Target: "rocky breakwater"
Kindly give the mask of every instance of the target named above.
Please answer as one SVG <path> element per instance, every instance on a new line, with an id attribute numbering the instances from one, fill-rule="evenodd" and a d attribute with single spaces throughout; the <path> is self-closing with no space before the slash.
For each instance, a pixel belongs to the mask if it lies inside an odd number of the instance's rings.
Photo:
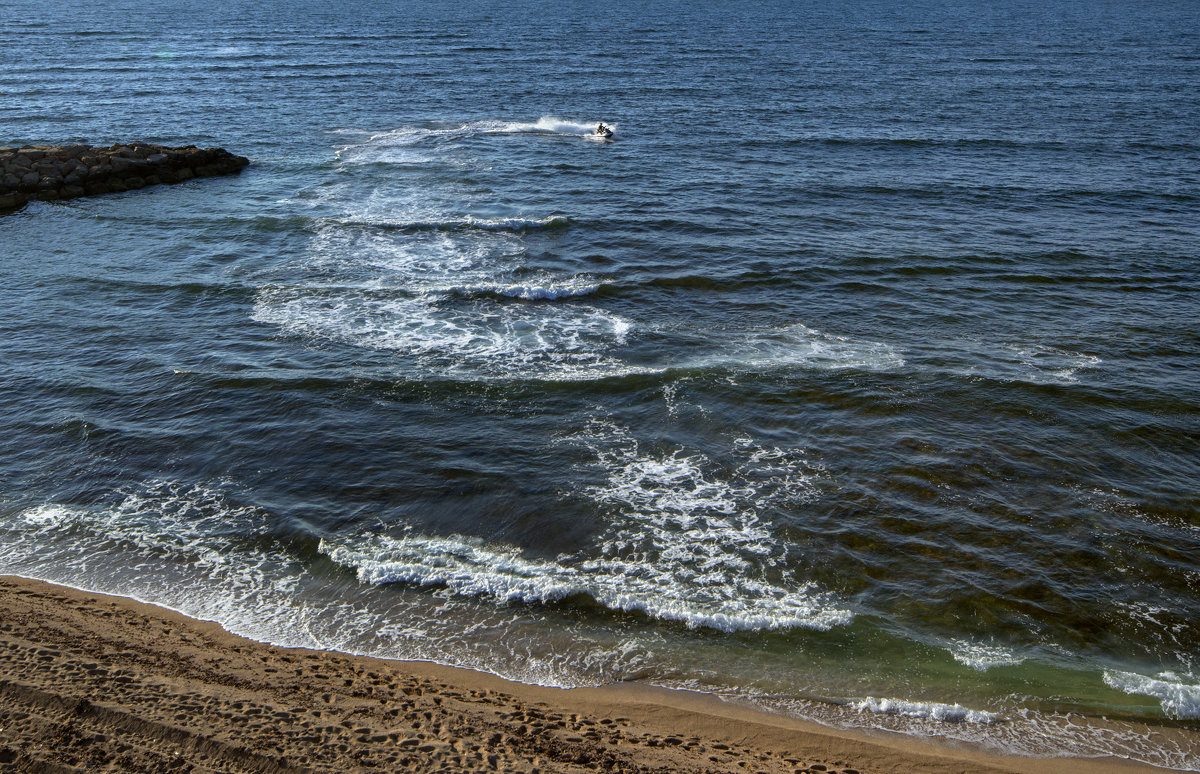
<path id="1" fill-rule="evenodd" d="M 247 159 L 218 148 L 201 149 L 194 146 L 170 147 L 140 143 L 99 147 L 84 145 L 44 146 L 26 146 L 18 148 L 0 148 L 0 212 L 15 209 L 32 200 L 55 200 L 125 191 L 158 184 L 182 182 L 193 178 L 237 173 L 249 163 Z"/>

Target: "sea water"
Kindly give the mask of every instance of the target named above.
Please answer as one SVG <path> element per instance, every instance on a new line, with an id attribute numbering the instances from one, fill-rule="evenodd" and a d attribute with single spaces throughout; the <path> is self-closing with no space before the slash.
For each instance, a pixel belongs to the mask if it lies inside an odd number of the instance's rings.
<path id="1" fill-rule="evenodd" d="M 0 144 L 148 141 L 224 147 L 253 161 L 241 175 L 84 200 L 32 204 L 0 223 L 0 570 L 158 602 L 265 641 L 475 667 L 527 682 L 572 686 L 629 680 L 696 689 L 833 724 L 930 735 L 1038 755 L 1119 755 L 1179 768 L 1200 768 L 1200 280 L 1200 8 L 1191 2 L 789 3 L 202 2 L 197 5 L 6 1 L 0 14 Z M 601 120 L 616 129 L 610 142 L 589 135 Z"/>

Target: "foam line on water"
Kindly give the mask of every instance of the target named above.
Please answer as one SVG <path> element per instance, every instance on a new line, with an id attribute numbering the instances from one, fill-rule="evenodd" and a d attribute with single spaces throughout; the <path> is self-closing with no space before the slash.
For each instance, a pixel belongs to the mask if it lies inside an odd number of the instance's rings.
<path id="1" fill-rule="evenodd" d="M 445 125 L 417 126 L 404 126 L 373 134 L 363 141 L 344 145 L 336 153 L 336 157 L 343 162 L 360 163 L 373 163 L 396 159 L 389 155 L 392 151 L 424 145 L 433 142 L 449 142 L 477 136 L 536 134 L 587 137 L 593 135 L 601 120 L 578 121 L 549 116 L 544 116 L 534 121 L 481 120 Z M 618 127 L 617 123 L 605 120 L 605 124 L 616 133 Z"/>
<path id="2" fill-rule="evenodd" d="M 700 608 L 721 611 L 702 624 L 722 629 L 828 628 L 850 622 L 853 616 L 810 583 L 789 583 L 777 574 L 788 548 L 760 516 L 762 509 L 785 501 L 797 506 L 811 498 L 823 469 L 808 460 L 803 451 L 765 447 L 748 438 L 737 438 L 728 452 L 741 462 L 731 473 L 720 473 L 704 454 L 683 449 L 647 451 L 626 427 L 604 420 L 594 420 L 579 432 L 562 440 L 590 449 L 603 480 L 582 490 L 606 512 L 607 528 L 597 540 L 597 554 L 588 563 L 599 572 L 632 579 L 630 587 L 657 599 L 656 605 Z"/>
<path id="3" fill-rule="evenodd" d="M 992 724 L 1002 721 L 1000 714 L 979 710 L 969 709 L 959 704 L 951 704 L 923 701 L 911 701 L 901 699 L 867 697 L 849 702 L 849 706 L 860 711 L 886 715 L 901 716 L 908 718 L 936 720 L 940 722 L 959 723 Z"/>
<path id="4" fill-rule="evenodd" d="M 5 548 L 2 570 L 154 602 L 205 620 L 217 620 L 234 632 L 285 646 L 320 647 L 320 643 L 285 619 L 298 617 L 293 591 L 299 579 L 285 558 L 248 545 L 269 532 L 265 513 L 253 507 L 232 505 L 216 488 L 152 481 L 126 491 L 110 504 L 80 507 L 50 503 L 26 510 L 3 528 Z M 235 534 L 244 545 L 236 549 L 230 543 Z"/>
<path id="5" fill-rule="evenodd" d="M 456 291 L 471 294 L 482 292 L 493 292 L 504 296 L 526 300 L 556 300 L 594 294 L 600 288 L 599 284 L 584 278 L 573 278 L 564 280 L 548 279 L 539 283 L 522 283 L 483 285 L 476 288 L 456 288 Z"/>
<path id="6" fill-rule="evenodd" d="M 756 369 L 767 369 L 787 364 L 801 364 L 811 368 L 835 370 L 843 369 L 894 370 L 904 366 L 905 360 L 900 350 L 886 343 L 827 333 L 799 323 L 789 325 L 748 331 L 733 346 L 705 358 L 706 364 L 723 365 Z"/>
<path id="7" fill-rule="evenodd" d="M 409 366 L 455 378 L 583 381 L 659 373 L 674 369 L 761 371 L 784 367 L 885 370 L 903 367 L 902 353 L 885 343 L 828 333 L 797 323 L 776 327 L 710 331 L 705 345 L 655 349 L 654 357 L 644 357 L 637 345 L 641 340 L 668 340 L 679 332 L 639 326 L 637 320 L 605 309 L 601 303 L 565 303 L 538 309 L 511 301 L 565 301 L 596 295 L 602 284 L 587 276 L 563 276 L 545 272 L 533 279 L 523 276 L 527 231 L 561 227 L 571 221 L 564 215 L 489 217 L 446 215 L 435 198 L 403 192 L 398 200 L 388 193 L 363 199 L 352 191 L 340 191 L 330 203 L 346 196 L 343 216 L 320 218 L 306 255 L 276 274 L 280 281 L 260 283 L 251 318 L 278 327 L 282 333 L 398 353 L 413 359 Z M 532 125 L 542 129 L 570 129 L 548 120 Z"/>
<path id="8" fill-rule="evenodd" d="M 554 652 L 521 653 L 521 630 L 531 619 L 425 594 L 367 598 L 317 579 L 308 566 L 271 538 L 270 514 L 254 506 L 233 504 L 223 492 L 223 483 L 209 486 L 150 481 L 130 487 L 101 505 L 75 506 L 49 503 L 0 517 L 0 571 L 157 604 L 201 620 L 212 620 L 239 635 L 281 646 L 329 649 L 387 658 L 427 660 L 475 669 L 534 684 L 576 687 L 614 679 L 647 658 L 629 645 L 599 637 L 593 649 L 564 656 Z M 532 626 L 544 634 L 544 622 Z M 510 647 L 492 647 L 504 640 Z"/>
<path id="9" fill-rule="evenodd" d="M 74 506 L 49 503 L 0 518 L 0 571 L 157 604 L 201 620 L 214 620 L 235 634 L 281 646 L 329 649 L 387 658 L 427 660 L 484 671 L 528 683 L 568 687 L 592 685 L 615 678 L 647 658 L 630 645 L 599 638 L 593 650 L 563 655 L 543 650 L 521 654 L 521 631 L 530 621 L 473 603 L 421 594 L 367 598 L 315 579 L 310 567 L 271 539 L 270 514 L 253 506 L 233 504 L 222 492 L 223 485 L 205 486 L 153 481 L 130 487 L 105 504 Z M 543 621 L 532 625 L 544 634 Z M 510 647 L 492 647 L 501 640 Z"/>
<path id="10" fill-rule="evenodd" d="M 968 707 L 960 703 L 898 698 L 862 697 L 834 703 L 780 697 L 767 699 L 735 696 L 730 698 L 746 700 L 757 707 L 837 727 L 862 727 L 914 736 L 925 739 L 938 738 L 978 746 L 1000 754 L 1050 758 L 1068 756 L 1084 758 L 1117 757 L 1174 769 L 1193 770 L 1200 768 L 1200 757 L 1188 735 L 1172 736 L 1162 728 L 1139 723 L 1090 718 L 1071 713 L 1042 712 L 1016 707 L 1006 707 L 996 711 Z"/>
<path id="11" fill-rule="evenodd" d="M 1040 342 L 1000 342 L 963 339 L 944 342 L 935 345 L 932 353 L 939 363 L 935 367 L 942 371 L 967 377 L 980 377 L 1009 382 L 1021 382 L 1040 385 L 1071 385 L 1079 383 L 1081 373 L 1096 369 L 1104 362 L 1100 357 Z"/>
<path id="12" fill-rule="evenodd" d="M 276 325 L 290 334 L 328 339 L 417 357 L 424 366 L 447 373 L 492 377 L 593 378 L 634 372 L 605 351 L 623 345 L 633 325 L 630 320 L 591 306 L 560 308 L 514 304 L 482 299 L 465 308 L 443 307 L 436 298 L 420 296 L 326 293 L 286 288 L 260 288 L 251 319 Z"/>
<path id="13" fill-rule="evenodd" d="M 477 278 L 471 285 L 458 284 L 442 273 L 398 284 L 410 289 L 388 293 L 388 280 L 340 285 L 313 282 L 302 286 L 260 286 L 251 315 L 252 320 L 277 326 L 286 334 L 324 339 L 421 358 L 421 367 L 448 374 L 481 378 L 517 378 L 588 380 L 635 374 L 662 373 L 672 368 L 695 369 L 727 368 L 742 371 L 759 371 L 784 368 L 891 370 L 900 367 L 904 359 L 888 345 L 827 335 L 800 325 L 781 331 L 749 331 L 723 343 L 714 335 L 710 353 L 673 361 L 631 363 L 624 351 L 637 322 L 594 305 L 530 306 L 507 301 L 567 300 L 594 294 L 599 286 L 589 280 L 549 279 L 536 283 L 507 282 L 491 278 L 486 269 L 464 266 L 462 273 Z M 446 296 L 462 298 L 463 304 L 444 304 Z"/>
<path id="14" fill-rule="evenodd" d="M 757 513 L 758 508 L 786 497 L 796 501 L 810 494 L 814 471 L 799 454 L 759 446 L 749 439 L 739 439 L 734 448 L 743 458 L 743 469 L 728 479 L 709 473 L 704 455 L 683 453 L 646 454 L 623 428 L 599 423 L 570 440 L 594 447 L 607 480 L 584 491 L 607 512 L 606 526 L 593 545 L 554 560 L 526 557 L 517 547 L 460 536 L 362 534 L 352 539 L 326 538 L 320 550 L 338 563 L 355 570 L 361 582 L 372 584 L 398 582 L 442 587 L 450 593 L 540 604 L 582 595 L 613 611 L 638 612 L 657 619 L 728 632 L 808 628 L 821 630 L 848 623 L 854 617 L 813 584 L 787 580 L 777 570 L 787 550 Z"/>
<path id="15" fill-rule="evenodd" d="M 384 218 L 354 217 L 335 219 L 336 224 L 349 227 L 367 227 L 405 231 L 457 231 L 472 230 L 519 233 L 542 230 L 561 229 L 570 225 L 570 219 L 561 215 L 552 215 L 539 218 L 519 217 L 487 218 L 467 214 L 455 217 L 406 220 L 399 220 Z"/>
<path id="16" fill-rule="evenodd" d="M 1163 712 L 1169 717 L 1179 719 L 1191 719 L 1200 718 L 1200 684 L 1185 682 L 1182 677 L 1172 672 L 1164 672 L 1155 677 L 1116 670 L 1105 670 L 1103 674 L 1104 682 L 1112 688 L 1130 694 L 1146 695 L 1160 700 Z"/>
<path id="17" fill-rule="evenodd" d="M 631 362 L 623 350 L 637 322 L 597 306 L 572 304 L 557 308 L 533 308 L 504 301 L 565 300 L 595 294 L 600 286 L 593 278 L 545 275 L 532 280 L 512 276 L 525 260 L 520 235 L 509 232 L 447 232 L 389 233 L 328 222 L 314 234 L 308 255 L 300 262 L 301 281 L 290 271 L 286 284 L 262 283 L 256 297 L 251 319 L 278 326 L 284 333 L 417 356 L 420 367 L 458 377 L 586 380 L 662 372 L 671 368 L 727 368 L 757 370 L 793 365 L 815 368 L 894 369 L 904 362 L 899 353 L 885 344 L 829 334 L 798 324 L 775 329 L 734 332 L 732 338 L 713 335 L 709 353 L 667 362 Z M 467 303 L 444 303 L 455 295 Z"/>
<path id="18" fill-rule="evenodd" d="M 708 535 L 697 529 L 690 532 L 690 539 L 705 543 L 670 558 L 680 563 L 675 567 L 603 558 L 546 560 L 524 557 L 518 548 L 457 535 L 442 537 L 416 535 L 397 538 L 379 534 L 360 535 L 350 540 L 326 538 L 319 549 L 332 560 L 355 571 L 360 581 L 367 584 L 399 583 L 440 587 L 452 594 L 542 605 L 582 596 L 614 611 L 639 612 L 656 619 L 679 622 L 691 628 L 708 628 L 725 631 L 785 629 L 798 627 L 824 629 L 849 621 L 849 613 L 822 606 L 811 585 L 787 589 L 756 581 L 742 582 L 737 589 L 721 585 L 730 581 L 719 565 L 726 564 L 712 540 L 726 535 L 710 530 Z M 711 566 L 702 564 L 717 555 Z"/>
<path id="19" fill-rule="evenodd" d="M 1018 665 L 1024 661 L 1023 657 L 1017 655 L 1007 648 L 1002 646 L 969 641 L 964 639 L 958 639 L 950 642 L 946 645 L 955 661 L 982 672 L 995 667 Z"/>
<path id="20" fill-rule="evenodd" d="M 258 508 L 229 501 L 222 484 L 207 486 L 151 481 L 128 489 L 106 505 L 81 506 L 49 503 L 0 516 L 0 571 L 159 604 L 199 619 L 216 621 L 234 633 L 277 645 L 330 649 L 387 658 L 429 660 L 471 668 L 530 683 L 563 686 L 593 685 L 662 664 L 662 656 L 630 640 L 598 637 L 581 627 L 573 631 L 567 653 L 525 651 L 519 628 L 530 612 L 473 609 L 452 595 L 422 595 L 418 600 L 389 594 L 384 604 L 313 582 L 312 570 L 270 539 L 270 515 Z M 861 726 L 980 744 L 1002 752 L 1030 755 L 1118 756 L 1179 769 L 1200 769 L 1196 752 L 1152 727 L 1131 723 L 1098 724 L 1081 718 L 1016 709 L 995 713 L 974 709 L 958 710 L 959 704 L 872 698 L 850 700 L 844 704 L 746 697 L 769 709 L 840 726 Z M 562 559 L 529 559 L 511 547 L 499 550 L 473 539 L 451 540 L 436 550 L 453 553 L 468 571 L 499 556 L 511 575 L 532 583 L 543 570 L 570 566 Z M 1192 702 L 1194 686 L 1179 675 L 1160 674 L 1155 678 L 1113 671 L 1107 679 L 1134 692 L 1164 697 L 1179 695 Z M 789 453 L 746 440 L 738 444 L 746 461 L 757 455 L 800 473 L 811 468 Z M 726 496 L 708 488 L 706 498 L 721 512 Z M 446 568 L 447 577 L 470 576 Z M 804 486 L 790 496 L 805 497 Z M 428 553 L 419 562 L 430 565 Z"/>
<path id="21" fill-rule="evenodd" d="M 434 230 L 408 235 L 370 229 L 350 228 L 337 222 L 327 223 L 315 233 L 305 255 L 294 266 L 302 272 L 314 272 L 326 277 L 364 277 L 373 280 L 380 286 L 409 287 L 430 284 L 454 285 L 471 282 L 489 282 L 508 267 L 521 264 L 525 248 L 516 233 L 491 231 L 469 232 L 442 232 Z M 293 274 L 285 275 L 294 283 Z"/>
<path id="22" fill-rule="evenodd" d="M 609 526 L 598 542 L 600 556 L 592 560 L 596 568 L 645 581 L 645 592 L 682 604 L 681 591 L 732 617 L 728 623 L 710 622 L 715 628 L 779 629 L 805 625 L 819 629 L 847 623 L 854 617 L 809 583 L 791 584 L 774 576 L 787 550 L 759 515 L 763 507 L 786 498 L 797 504 L 811 497 L 819 470 L 808 462 L 803 452 L 763 448 L 747 437 L 736 440 L 730 452 L 741 458 L 741 466 L 728 476 L 718 473 L 704 454 L 679 449 L 648 452 L 625 427 L 598 420 L 567 440 L 591 448 L 605 480 L 583 491 L 608 513 Z"/>

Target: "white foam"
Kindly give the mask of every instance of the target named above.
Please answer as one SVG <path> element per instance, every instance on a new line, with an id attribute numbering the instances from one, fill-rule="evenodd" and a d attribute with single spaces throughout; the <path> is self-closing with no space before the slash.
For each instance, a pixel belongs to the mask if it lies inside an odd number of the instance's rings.
<path id="1" fill-rule="evenodd" d="M 825 333 L 799 324 L 764 330 L 711 331 L 707 353 L 649 361 L 630 357 L 624 349 L 637 321 L 593 305 L 564 304 L 555 309 L 504 303 L 506 298 L 522 301 L 562 301 L 595 294 L 601 285 L 591 277 L 542 274 L 532 279 L 518 274 L 525 263 L 523 230 L 567 223 L 565 216 L 492 218 L 445 216 L 436 203 L 407 191 L 400 200 L 371 196 L 362 203 L 346 202 L 353 213 L 320 220 L 307 254 L 285 269 L 274 270 L 280 282 L 262 282 L 251 319 L 279 327 L 284 333 L 419 357 L 414 366 L 455 377 L 587 380 L 661 372 L 674 368 L 766 370 L 782 367 L 888 369 L 903 365 L 903 357 L 887 344 Z"/>
<path id="2" fill-rule="evenodd" d="M 952 656 L 955 660 L 978 671 L 983 672 L 993 667 L 1010 666 L 1021 664 L 1025 660 L 1005 647 L 959 639 L 951 641 L 948 646 Z"/>
<path id="3" fill-rule="evenodd" d="M 325 539 L 320 550 L 334 561 L 355 570 L 361 582 L 371 584 L 401 582 L 421 586 L 440 585 L 452 594 L 485 597 L 505 602 L 546 603 L 583 595 L 612 610 L 641 612 L 653 618 L 684 623 L 690 628 L 705 627 L 728 631 L 805 627 L 823 629 L 849 620 L 845 612 L 820 608 L 809 588 L 774 589 L 760 583 L 747 582 L 741 590 L 753 590 L 753 598 L 738 599 L 736 588 L 711 589 L 711 583 L 728 580 L 707 567 L 706 577 L 680 567 L 667 569 L 629 561 L 568 557 L 557 560 L 529 559 L 513 546 L 492 544 L 461 536 L 438 537 L 419 535 L 398 538 L 370 533 L 351 540 Z M 689 582 L 710 586 L 689 589 Z M 695 553 L 707 560 L 704 548 Z"/>
<path id="4" fill-rule="evenodd" d="M 517 235 L 498 232 L 451 233 L 434 231 L 403 235 L 366 228 L 355 228 L 336 222 L 324 224 L 313 236 L 306 255 L 284 275 L 290 280 L 297 274 L 311 273 L 317 275 L 306 285 L 327 279 L 340 282 L 352 278 L 360 278 L 374 287 L 388 287 L 418 291 L 424 288 L 451 287 L 466 283 L 491 283 L 496 273 L 523 260 L 524 248 Z"/>
<path id="5" fill-rule="evenodd" d="M 518 549 L 510 546 L 487 545 L 482 541 L 462 536 L 436 537 L 419 535 L 395 538 L 379 534 L 366 534 L 347 542 L 331 539 L 322 539 L 319 550 L 337 563 L 354 569 L 360 581 L 369 584 L 402 582 L 420 586 L 443 585 L 453 593 L 469 596 L 484 596 L 503 601 L 550 602 L 586 592 L 586 584 L 575 570 L 551 561 L 540 561 L 523 558 Z"/>
<path id="6" fill-rule="evenodd" d="M 527 300 L 553 300 L 590 295 L 596 292 L 601 287 L 598 283 L 582 278 L 574 278 L 563 280 L 556 280 L 548 278 L 544 281 L 536 284 L 526 283 L 483 285 L 474 290 L 489 290 L 505 296 Z"/>
<path id="7" fill-rule="evenodd" d="M 349 181 L 321 189 L 322 205 L 342 212 L 320 219 L 308 254 L 275 275 L 279 281 L 261 283 L 252 314 L 253 320 L 277 326 L 283 333 L 401 354 L 416 360 L 405 365 L 456 378 L 498 379 L 519 378 L 580 381 L 686 369 L 728 368 L 755 371 L 790 368 L 886 370 L 903 366 L 902 354 L 886 343 L 827 333 L 799 323 L 768 329 L 710 330 L 703 347 L 658 347 L 650 359 L 627 347 L 635 329 L 641 339 L 670 337 L 671 333 L 638 326 L 638 321 L 596 305 L 569 303 L 540 307 L 504 301 L 566 301 L 596 294 L 601 285 L 590 278 L 545 274 L 532 280 L 521 275 L 528 232 L 565 226 L 571 221 L 563 213 L 492 215 L 493 202 L 471 207 L 471 190 L 456 190 L 452 183 L 394 187 L 384 180 L 366 193 Z M 385 161 L 395 152 L 435 155 L 473 135 L 535 133 L 579 135 L 590 134 L 596 124 L 545 116 L 533 122 L 479 121 L 449 125 L 397 128 L 345 146 L 338 156 L 346 163 Z"/>
<path id="8" fill-rule="evenodd" d="M 810 583 L 785 580 L 785 573 L 772 571 L 779 566 L 787 549 L 757 516 L 756 509 L 781 497 L 797 498 L 812 490 L 813 471 L 805 467 L 802 456 L 762 447 L 744 438 L 734 446 L 743 457 L 743 467 L 729 479 L 707 474 L 704 456 L 681 451 L 647 455 L 623 429 L 604 423 L 595 423 L 570 441 L 595 448 L 607 481 L 584 491 L 607 512 L 606 524 L 593 545 L 553 560 L 526 557 L 517 547 L 452 536 L 362 534 L 350 540 L 328 538 L 320 549 L 334 561 L 354 569 L 363 583 L 399 582 L 443 586 L 449 593 L 531 603 L 548 603 L 581 594 L 612 610 L 643 613 L 652 618 L 726 631 L 802 628 L 825 629 L 849 622 L 853 616 Z M 756 481 L 765 464 L 768 472 Z"/>
<path id="9" fill-rule="evenodd" d="M 1103 362 L 1100 357 L 1077 352 L 1043 343 L 1003 342 L 971 340 L 960 340 L 945 343 L 937 347 L 937 356 L 948 361 L 944 368 L 950 372 L 965 376 L 978 376 L 1005 381 L 1049 385 L 1069 385 L 1078 383 L 1080 372 L 1097 368 Z"/>
<path id="10" fill-rule="evenodd" d="M 599 120 L 581 122 L 549 116 L 544 116 L 532 122 L 491 120 L 484 120 L 437 126 L 406 126 L 374 134 L 363 141 L 343 146 L 335 155 L 340 161 L 352 163 L 404 162 L 415 158 L 402 153 L 406 149 L 437 143 L 451 142 L 476 136 L 526 134 L 560 135 L 586 137 L 593 135 Z M 603 122 L 616 132 L 618 124 L 610 121 Z"/>
<path id="11" fill-rule="evenodd" d="M 468 215 L 464 218 L 464 226 L 485 230 L 514 231 L 519 232 L 529 230 L 560 227 L 569 225 L 570 221 L 567 217 L 560 215 L 553 215 L 540 218 L 509 217 L 505 218 L 485 218 Z"/>
<path id="12" fill-rule="evenodd" d="M 255 509 L 231 507 L 217 491 L 200 487 L 187 487 L 156 480 L 140 490 L 129 492 L 113 507 L 97 509 L 72 508 L 54 504 L 45 505 L 25 511 L 20 518 L 25 524 L 44 532 L 60 532 L 75 529 L 102 535 L 110 542 L 133 544 L 150 555 L 186 555 L 193 562 L 220 566 L 228 561 L 212 538 L 236 526 L 248 526 L 254 521 Z M 265 529 L 261 523 L 250 528 L 249 534 L 261 533 Z"/>
<path id="13" fill-rule="evenodd" d="M 959 704 L 949 704 L 934 702 L 911 701 L 899 699 L 868 697 L 849 702 L 849 706 L 863 712 L 919 719 L 932 719 L 940 722 L 959 723 L 993 724 L 1003 720 L 999 714 L 985 711 L 969 709 Z"/>
<path id="14" fill-rule="evenodd" d="M 1027 369 L 1026 380 L 1034 382 L 1047 382 L 1069 384 L 1078 382 L 1078 371 L 1094 369 L 1103 362 L 1100 357 L 1039 344 L 1012 347 L 1017 360 Z"/>
<path id="15" fill-rule="evenodd" d="M 74 518 L 75 512 L 62 506 L 53 504 L 47 504 L 30 509 L 20 514 L 19 519 L 29 525 L 39 528 L 51 529 L 60 527 Z"/>
<path id="16" fill-rule="evenodd" d="M 124 595 L 173 608 L 195 618 L 217 621 L 232 632 L 277 645 L 327 648 L 382 657 L 429 660 L 492 672 L 529 683 L 564 686 L 596 685 L 648 670 L 686 675 L 695 663 L 680 663 L 658 635 L 648 640 L 580 622 L 564 633 L 558 620 L 549 626 L 536 610 L 505 611 L 475 600 L 511 589 L 550 601 L 570 592 L 583 570 L 568 558 L 541 559 L 472 539 L 415 539 L 405 550 L 416 558 L 418 581 L 442 557 L 448 557 L 444 578 L 469 577 L 481 568 L 501 568 L 499 585 L 477 584 L 466 599 L 454 594 L 364 594 L 316 577 L 310 564 L 269 539 L 271 514 L 230 500 L 223 485 L 196 486 L 154 480 L 130 489 L 106 505 L 84 506 L 49 503 L 0 517 L 0 572 L 39 578 L 93 591 Z M 1043 756 L 1116 756 L 1177 769 L 1200 770 L 1195 745 L 1172 729 L 1013 708 L 1002 713 L 968 709 L 959 704 L 866 697 L 842 705 L 773 698 L 769 708 L 840 726 L 862 726 L 981 745 L 1004 753 Z M 1113 687 L 1162 699 L 1182 718 L 1195 717 L 1195 677 L 1163 672 L 1154 677 L 1113 670 L 1104 677 Z M 711 488 L 719 480 L 690 454 L 702 487 L 719 512 L 730 495 Z M 747 444 L 741 459 L 790 457 L 788 451 Z M 566 586 L 541 585 L 543 574 L 563 568 L 574 572 Z M 625 437 L 610 427 L 584 434 L 595 445 Z M 665 453 L 640 457 L 663 460 L 675 455 Z M 666 478 L 684 482 L 689 476 L 676 474 Z M 729 491 L 747 486 L 732 480 Z M 686 493 L 667 501 L 685 502 Z M 799 474 L 808 467 L 795 461 Z"/>
<path id="17" fill-rule="evenodd" d="M 866 727 L 925 738 L 940 738 L 982 747 L 1001 754 L 1051 758 L 1069 756 L 1081 758 L 1118 757 L 1174 769 L 1197 770 L 1200 760 L 1194 742 L 1187 738 L 1188 734 L 1173 735 L 1168 729 L 1134 722 L 1109 721 L 1067 713 L 1040 712 L 1015 706 L 996 712 L 968 708 L 961 704 L 868 697 L 837 704 L 799 699 L 775 698 L 753 702 L 763 708 L 837 727 Z M 1047 769 L 1053 770 L 1053 761 L 1047 761 Z"/>
<path id="18" fill-rule="evenodd" d="M 1159 673 L 1158 677 L 1154 678 L 1134 673 L 1115 670 L 1104 670 L 1103 681 L 1112 688 L 1131 694 L 1147 695 L 1159 700 L 1164 713 L 1171 718 L 1188 719 L 1200 718 L 1200 684 L 1183 682 L 1183 678 L 1172 672 Z"/>
<path id="19" fill-rule="evenodd" d="M 465 124 L 451 128 L 400 127 L 396 129 L 372 134 L 364 139 L 343 146 L 335 153 L 335 157 L 344 164 L 362 164 L 396 162 L 403 162 L 428 158 L 428 149 L 411 149 L 431 139 L 450 138 L 466 136 Z"/>
<path id="20" fill-rule="evenodd" d="M 505 127 L 502 131 L 515 133 L 540 132 L 575 135 L 589 135 L 594 134 L 596 128 L 601 122 L 597 120 L 584 122 L 573 121 L 561 119 L 551 116 L 545 116 L 530 124 L 515 122 Z M 615 133 L 619 125 L 616 121 L 604 121 L 605 125 Z"/>
<path id="21" fill-rule="evenodd" d="M 226 627 L 249 636 L 287 646 L 319 646 L 290 620 L 295 614 L 291 591 L 298 579 L 281 558 L 255 548 L 232 549 L 228 535 L 247 542 L 269 531 L 264 513 L 252 507 L 231 505 L 218 489 L 153 480 L 124 493 L 119 500 L 105 506 L 79 507 L 49 504 L 27 510 L 3 530 L 5 550 L 0 570 L 132 597 L 171 607 L 196 618 L 221 621 Z"/>
<path id="22" fill-rule="evenodd" d="M 486 231 L 522 233 L 529 231 L 552 228 L 558 228 L 571 224 L 568 217 L 560 215 L 552 215 L 539 218 L 519 217 L 487 218 L 467 214 L 458 216 L 421 218 L 398 220 L 387 217 L 350 217 L 338 219 L 334 222 L 344 226 L 364 226 L 405 231 L 457 231 L 473 229 Z"/>
<path id="23" fill-rule="evenodd" d="M 335 340 L 358 346 L 391 351 L 420 358 L 422 365 L 444 372 L 473 374 L 484 377 L 591 378 L 628 373 L 632 370 L 605 352 L 624 343 L 633 323 L 596 307 L 578 306 L 567 308 L 522 305 L 482 299 L 464 306 L 443 306 L 436 297 L 395 295 L 366 292 L 324 292 L 318 289 L 265 287 L 258 292 L 251 319 L 276 325 L 287 333 Z"/>
<path id="24" fill-rule="evenodd" d="M 328 206 L 346 194 L 344 216 L 321 218 L 306 255 L 260 282 L 251 318 L 278 327 L 282 333 L 396 353 L 412 359 L 401 365 L 456 378 L 529 378 L 551 380 L 584 380 L 646 372 L 653 368 L 625 363 L 617 353 L 634 327 L 633 321 L 594 306 L 564 305 L 560 308 L 516 302 L 564 300 L 593 294 L 598 286 L 592 279 L 548 275 L 517 279 L 524 262 L 524 231 L 567 224 L 564 215 L 495 217 L 445 215 L 435 197 L 406 190 L 395 196 L 377 190 L 365 198 L 353 191 L 334 192 Z"/>
<path id="25" fill-rule="evenodd" d="M 775 575 L 788 549 L 758 515 L 760 509 L 783 500 L 798 502 L 813 496 L 820 470 L 808 464 L 803 453 L 762 447 L 747 438 L 738 439 L 731 450 L 742 462 L 731 474 L 717 475 L 706 456 L 681 450 L 646 452 L 627 430 L 609 422 L 593 421 L 581 432 L 564 440 L 592 448 L 606 480 L 585 490 L 607 513 L 608 527 L 598 540 L 598 556 L 587 559 L 586 566 L 603 575 L 625 579 L 616 604 L 622 609 L 641 609 L 654 616 L 725 630 L 805 627 L 823 629 L 849 622 L 853 616 L 810 583 L 793 583 Z"/>
<path id="26" fill-rule="evenodd" d="M 762 330 L 751 330 L 726 352 L 715 355 L 711 360 L 716 363 L 732 363 L 743 367 L 770 368 L 786 365 L 803 365 L 811 368 L 835 370 L 842 369 L 890 370 L 902 367 L 905 362 L 901 352 L 886 343 L 826 333 L 798 323 L 788 326 Z"/>
<path id="27" fill-rule="evenodd" d="M 488 294 L 529 301 L 549 301 L 587 296 L 595 293 L 602 285 L 586 277 L 569 277 L 561 279 L 547 276 L 530 280 L 508 282 L 483 279 L 471 284 L 441 284 L 434 282 L 422 283 L 416 286 L 419 292 L 430 294 L 453 295 L 470 298 Z"/>
<path id="28" fill-rule="evenodd" d="M 270 514 L 251 506 L 235 505 L 221 492 L 222 486 L 189 486 L 159 480 L 132 487 L 105 505 L 82 507 L 50 503 L 0 518 L 0 571 L 155 603 L 199 619 L 217 621 L 236 634 L 287 647 L 325 648 L 386 658 L 429 660 L 491 672 L 523 682 L 571 687 L 618 679 L 625 669 L 634 669 L 649 656 L 603 631 L 575 630 L 571 650 L 565 654 L 542 647 L 548 630 L 544 620 L 505 614 L 491 606 L 426 594 L 391 594 L 381 597 L 346 590 L 340 579 L 330 582 L 271 538 Z"/>

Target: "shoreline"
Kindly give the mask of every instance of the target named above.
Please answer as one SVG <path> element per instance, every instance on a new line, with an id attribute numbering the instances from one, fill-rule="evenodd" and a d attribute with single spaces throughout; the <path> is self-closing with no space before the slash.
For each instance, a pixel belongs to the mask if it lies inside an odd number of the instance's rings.
<path id="1" fill-rule="evenodd" d="M 231 634 L 218 624 L 131 599 L 7 575 L 0 577 L 0 762 L 16 771 L 148 770 L 295 771 L 393 770 L 417 771 L 626 772 L 1019 772 L 1122 772 L 1163 770 L 1119 758 L 1028 758 L 1000 755 L 881 732 L 836 729 L 735 704 L 708 695 L 630 683 L 567 689 L 528 685 L 464 668 L 269 645 Z"/>

